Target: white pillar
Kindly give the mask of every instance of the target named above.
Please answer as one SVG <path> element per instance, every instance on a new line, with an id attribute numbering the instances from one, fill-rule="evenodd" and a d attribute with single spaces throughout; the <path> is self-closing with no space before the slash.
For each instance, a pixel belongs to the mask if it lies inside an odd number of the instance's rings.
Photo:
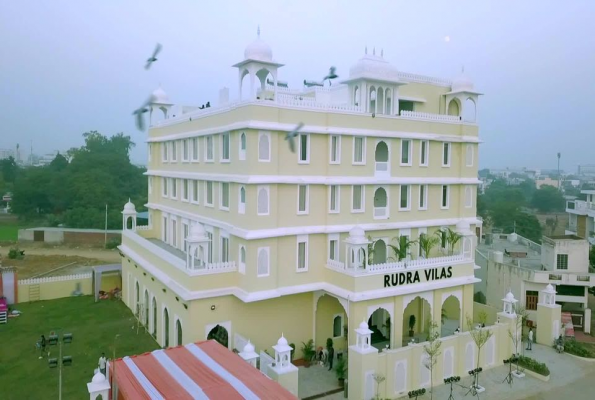
<path id="1" fill-rule="evenodd" d="M 587 334 L 591 333 L 591 309 L 587 308 L 585 309 L 584 318 L 584 333 L 588 333 Z"/>

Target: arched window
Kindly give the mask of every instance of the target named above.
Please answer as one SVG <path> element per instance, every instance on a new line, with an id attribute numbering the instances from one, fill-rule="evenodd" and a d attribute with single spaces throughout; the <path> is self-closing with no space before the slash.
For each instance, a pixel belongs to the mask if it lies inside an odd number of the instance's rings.
<path id="1" fill-rule="evenodd" d="M 333 337 L 335 338 L 342 337 L 342 316 L 340 315 L 335 315 L 333 321 Z"/>
<path id="2" fill-rule="evenodd" d="M 371 113 L 375 113 L 376 111 L 376 103 L 377 95 L 375 87 L 372 86 L 370 89 L 369 96 L 369 108 L 368 112 Z"/>
<path id="3" fill-rule="evenodd" d="M 179 319 L 176 322 L 177 344 L 179 346 L 183 345 L 183 333 L 181 323 Z"/>
<path id="4" fill-rule="evenodd" d="M 459 104 L 457 99 L 453 99 L 449 102 L 448 106 L 448 110 L 447 111 L 448 115 L 455 116 L 459 116 L 460 114 L 460 109 Z"/>
<path id="5" fill-rule="evenodd" d="M 357 86 L 355 86 L 354 91 L 354 104 L 355 106 L 359 106 L 359 95 L 360 95 L 359 91 L 359 87 Z"/>
<path id="6" fill-rule="evenodd" d="M 475 122 L 476 120 L 476 106 L 475 101 L 471 98 L 467 98 L 467 99 L 464 104 L 464 111 L 463 120 L 467 122 Z"/>
<path id="7" fill-rule="evenodd" d="M 244 246 L 241 245 L 240 247 L 239 254 L 239 272 L 243 274 L 245 273 L 246 254 L 246 250 Z"/>
<path id="8" fill-rule="evenodd" d="M 239 156 L 240 161 L 241 160 L 245 160 L 246 158 L 246 135 L 243 131 L 240 136 Z"/>
<path id="9" fill-rule="evenodd" d="M 169 347 L 169 314 L 167 308 L 164 308 L 163 315 L 163 331 L 164 329 L 163 347 L 165 348 Z"/>
<path id="10" fill-rule="evenodd" d="M 269 249 L 268 247 L 266 248 L 258 248 L 257 274 L 259 277 L 264 276 L 268 276 L 270 272 L 269 269 Z"/>
<path id="11" fill-rule="evenodd" d="M 147 290 L 145 290 L 144 295 L 144 312 L 145 314 L 143 319 L 143 323 L 144 323 L 147 328 L 149 324 L 149 312 L 150 308 L 149 299 L 149 295 Z"/>
<path id="12" fill-rule="evenodd" d="M 474 149 L 472 144 L 467 144 L 466 147 L 466 166 L 471 167 L 469 166 L 473 166 L 474 160 Z"/>
<path id="13" fill-rule="evenodd" d="M 267 187 L 259 187 L 258 189 L 257 208 L 257 214 L 260 215 L 268 215 L 269 213 L 269 188 Z"/>
<path id="14" fill-rule="evenodd" d="M 259 136 L 258 159 L 259 161 L 268 162 L 270 161 L 270 142 L 269 135 L 266 133 L 260 133 Z"/>
<path id="15" fill-rule="evenodd" d="M 134 311 L 138 316 L 140 301 L 140 289 L 138 281 L 137 281 L 135 285 L 135 306 L 134 304 L 135 309 Z"/>
<path id="16" fill-rule="evenodd" d="M 240 214 L 244 214 L 245 213 L 246 195 L 245 187 L 244 186 L 240 186 L 239 193 L 238 211 Z"/>
<path id="17" fill-rule="evenodd" d="M 157 305 L 155 297 L 154 296 L 152 300 L 153 316 L 153 327 L 152 331 L 153 337 L 156 337 L 157 331 Z"/>
<path id="18" fill-rule="evenodd" d="M 471 208 L 473 205 L 473 200 L 472 195 L 473 197 L 473 191 L 471 186 L 466 186 L 465 189 L 465 207 L 467 208 Z"/>
<path id="19" fill-rule="evenodd" d="M 385 94 L 385 114 L 390 115 L 392 114 L 392 100 L 391 91 L 390 89 L 386 89 Z"/>

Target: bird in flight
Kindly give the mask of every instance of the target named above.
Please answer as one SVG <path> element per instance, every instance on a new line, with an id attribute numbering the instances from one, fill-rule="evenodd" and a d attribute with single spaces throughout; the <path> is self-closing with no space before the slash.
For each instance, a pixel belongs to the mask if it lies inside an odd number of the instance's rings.
<path id="1" fill-rule="evenodd" d="M 285 138 L 289 143 L 289 147 L 292 152 L 295 153 L 295 145 L 294 138 L 298 135 L 299 131 L 303 128 L 304 124 L 300 122 L 294 129 L 293 131 L 287 133 L 286 137 Z"/>
<path id="2" fill-rule="evenodd" d="M 161 50 L 162 49 L 162 45 L 158 43 L 157 44 L 153 54 L 151 57 L 147 59 L 147 63 L 145 66 L 145 70 L 147 70 L 151 67 L 152 63 L 158 60 L 156 57 Z"/>
<path id="3" fill-rule="evenodd" d="M 323 84 L 324 82 L 324 81 L 329 80 L 329 84 L 333 84 L 331 82 L 332 79 L 334 79 L 338 78 L 338 75 L 336 75 L 336 68 L 333 66 L 331 66 L 329 70 L 329 71 L 328 75 L 323 78 Z"/>
<path id="4" fill-rule="evenodd" d="M 141 130 L 139 131 L 144 131 L 145 127 L 145 123 L 143 114 L 149 111 L 149 110 L 148 106 L 156 100 L 155 96 L 151 95 L 141 106 L 131 114 L 135 116 L 137 129 Z"/>

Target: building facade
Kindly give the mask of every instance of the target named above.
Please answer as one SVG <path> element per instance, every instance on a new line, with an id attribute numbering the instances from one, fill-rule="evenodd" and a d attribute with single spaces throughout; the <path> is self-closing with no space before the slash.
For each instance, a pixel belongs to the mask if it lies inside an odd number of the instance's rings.
<path id="1" fill-rule="evenodd" d="M 223 89 L 217 107 L 174 106 L 161 88 L 154 93 L 148 142 L 149 225 L 137 227 L 135 206 L 128 202 L 123 211 L 122 257 L 124 302 L 146 323 L 158 342 L 164 347 L 212 338 L 240 351 L 249 339 L 259 352 L 275 344 L 282 331 L 287 340 L 298 345 L 295 358 L 300 358 L 300 343 L 313 339 L 317 348 L 333 338 L 335 351 L 346 354 L 349 346 L 355 346 L 362 320 L 370 329 L 372 348 L 397 350 L 424 339 L 430 321 L 436 322 L 443 338 L 465 330 L 464 318 L 473 315 L 474 253 L 481 221 L 476 218 L 478 143 L 476 108 L 479 94 L 465 74 L 452 81 L 401 72 L 374 51 L 365 54 L 350 70 L 348 79 L 329 87 L 313 86 L 295 90 L 277 80 L 281 64 L 273 61 L 271 48 L 258 38 L 245 49 L 244 60 L 237 64 L 240 101 L 229 103 L 229 90 Z M 416 373 L 404 387 L 399 386 L 391 396 L 419 383 Z M 300 122 L 304 125 L 294 138 L 290 134 Z"/>
<path id="2" fill-rule="evenodd" d="M 582 194 L 586 195 L 586 200 L 577 200 L 567 201 L 566 206 L 566 211 L 569 215 L 569 223 L 566 230 L 566 234 L 579 236 L 588 240 L 591 245 L 595 245 L 595 190 L 581 190 Z"/>

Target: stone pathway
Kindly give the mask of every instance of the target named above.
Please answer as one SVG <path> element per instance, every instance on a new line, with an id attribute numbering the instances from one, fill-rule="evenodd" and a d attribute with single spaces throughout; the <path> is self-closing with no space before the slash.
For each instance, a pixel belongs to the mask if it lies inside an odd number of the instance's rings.
<path id="1" fill-rule="evenodd" d="M 298 394 L 300 399 L 302 398 L 306 398 L 333 390 L 339 388 L 339 385 L 334 370 L 328 372 L 328 367 L 324 367 L 319 365 L 313 365 L 308 368 L 300 367 L 298 371 L 299 375 Z"/>
<path id="2" fill-rule="evenodd" d="M 551 373 L 550 382 L 544 382 L 530 376 L 520 379 L 515 378 L 512 387 L 502 382 L 508 373 L 508 366 L 502 366 L 488 370 L 480 375 L 480 385 L 487 389 L 484 393 L 479 394 L 479 399 L 496 400 L 512 400 L 531 399 L 535 400 L 568 398 L 573 400 L 594 399 L 593 392 L 595 376 L 595 362 L 591 363 L 571 356 L 567 354 L 557 354 L 552 347 L 534 344 L 532 351 L 525 351 L 525 355 L 547 364 Z M 435 388 L 434 399 L 447 399 L 450 393 L 450 386 L 442 385 Z M 453 387 L 453 395 L 455 399 L 464 399 L 468 389 Z M 339 393 L 323 398 L 326 400 L 335 400 L 344 399 L 343 393 Z M 465 386 L 469 386 L 471 382 L 470 376 L 464 376 L 460 383 Z M 430 399 L 427 394 L 419 399 Z M 469 394 L 466 399 L 474 399 Z"/>

